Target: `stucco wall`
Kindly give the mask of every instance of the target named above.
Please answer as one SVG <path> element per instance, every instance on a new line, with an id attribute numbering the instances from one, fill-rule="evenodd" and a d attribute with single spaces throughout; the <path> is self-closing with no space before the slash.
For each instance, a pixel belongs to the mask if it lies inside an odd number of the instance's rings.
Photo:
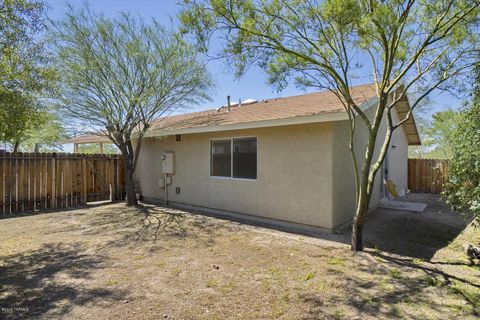
<path id="1" fill-rule="evenodd" d="M 335 227 L 332 215 L 333 133 L 333 123 L 319 123 L 315 124 L 297 125 L 257 129 L 183 135 L 180 142 L 175 142 L 175 136 L 160 138 L 149 138 L 144 140 L 135 176 L 140 183 L 143 195 L 150 198 L 163 199 L 164 190 L 158 187 L 158 179 L 162 176 L 160 155 L 165 151 L 173 151 L 175 155 L 175 173 L 172 184 L 169 188 L 169 200 L 205 207 L 230 211 L 327 228 Z M 251 137 L 257 137 L 257 180 L 245 180 L 210 177 L 210 138 Z M 175 195 L 175 187 L 181 187 L 181 195 Z"/>
<path id="2" fill-rule="evenodd" d="M 408 187 L 408 140 L 405 132 L 402 127 L 401 127 L 394 131 L 390 144 L 389 152 L 386 159 L 387 163 L 385 165 L 388 170 L 388 179 L 392 180 L 395 184 L 398 192 L 402 191 L 406 191 Z M 398 118 L 395 112 L 394 121 L 398 123 Z"/>
<path id="3" fill-rule="evenodd" d="M 333 213 L 333 224 L 337 226 L 348 221 L 353 217 L 355 206 L 355 188 L 353 164 L 350 153 L 348 144 L 349 138 L 349 134 L 348 121 L 337 121 L 333 127 L 333 134 L 335 142 L 333 152 L 333 176 L 334 174 L 332 189 L 334 190 L 332 199 Z"/>
<path id="4" fill-rule="evenodd" d="M 333 138 L 335 142 L 333 152 L 334 159 L 333 164 L 334 177 L 333 182 L 333 215 L 334 225 L 337 226 L 349 221 L 353 218 L 355 207 L 355 188 L 353 164 L 348 146 L 349 138 L 349 134 L 348 121 L 336 121 L 333 126 Z M 394 131 L 388 151 L 386 159 L 387 163 L 383 164 L 388 167 L 388 179 L 392 180 L 397 186 L 397 190 L 406 189 L 408 176 L 408 165 L 407 161 L 408 153 L 408 142 L 404 129 L 401 127 Z M 361 170 L 364 154 L 368 141 L 368 131 L 361 119 L 357 119 L 357 126 L 355 136 L 355 148 L 356 154 L 359 160 L 359 170 Z M 376 208 L 384 195 L 383 183 L 385 167 L 383 167 L 377 173 L 370 205 L 371 209 Z M 384 120 L 378 132 L 374 158 L 378 157 L 379 152 L 386 134 L 386 120 Z M 374 115 L 374 108 L 371 108 L 365 112 L 371 119 Z M 394 110 L 392 116 L 394 124 L 398 122 L 398 116 Z"/>

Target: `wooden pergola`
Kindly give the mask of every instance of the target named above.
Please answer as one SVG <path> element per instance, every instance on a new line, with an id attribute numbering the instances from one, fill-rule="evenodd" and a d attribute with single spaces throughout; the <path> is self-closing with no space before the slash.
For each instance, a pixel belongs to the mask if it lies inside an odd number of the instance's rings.
<path id="1" fill-rule="evenodd" d="M 73 144 L 74 146 L 74 153 L 79 153 L 79 146 L 82 144 L 98 144 L 99 148 L 99 153 L 104 153 L 104 149 L 103 148 L 105 143 L 111 143 L 111 141 L 107 138 L 103 136 L 95 135 L 91 134 L 89 135 L 82 135 L 68 139 L 64 140 L 61 144 Z"/>

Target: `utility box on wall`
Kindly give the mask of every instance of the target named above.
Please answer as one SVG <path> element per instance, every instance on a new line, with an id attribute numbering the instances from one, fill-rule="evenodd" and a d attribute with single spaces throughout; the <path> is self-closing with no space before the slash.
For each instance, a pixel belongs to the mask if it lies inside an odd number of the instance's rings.
<path id="1" fill-rule="evenodd" d="M 161 157 L 162 163 L 162 173 L 165 174 L 174 174 L 174 153 L 172 152 L 164 152 Z"/>

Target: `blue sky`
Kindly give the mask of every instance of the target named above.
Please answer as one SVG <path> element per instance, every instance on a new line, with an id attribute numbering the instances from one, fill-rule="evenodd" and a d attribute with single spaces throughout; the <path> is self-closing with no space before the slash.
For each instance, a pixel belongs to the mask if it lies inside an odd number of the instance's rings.
<path id="1" fill-rule="evenodd" d="M 212 94 L 213 101 L 204 103 L 194 108 L 196 110 L 216 108 L 226 103 L 226 96 L 231 95 L 232 101 L 238 101 L 239 98 L 243 100 L 250 99 L 261 99 L 265 98 L 301 94 L 305 92 L 296 88 L 292 85 L 283 91 L 278 93 L 266 83 L 266 77 L 262 71 L 257 68 L 251 68 L 247 75 L 239 80 L 236 80 L 226 64 L 221 61 L 209 61 L 208 68 L 216 82 L 216 86 L 215 90 Z M 89 2 L 91 8 L 108 16 L 113 16 L 122 11 L 139 14 L 145 18 L 152 17 L 166 25 L 170 25 L 170 18 L 176 21 L 176 15 L 179 8 L 175 0 L 96 0 Z M 66 10 L 67 2 L 76 6 L 81 6 L 84 1 L 47 0 L 49 7 L 49 16 L 54 19 L 61 19 Z"/>
<path id="2" fill-rule="evenodd" d="M 252 67 L 244 77 L 238 80 L 236 80 L 224 61 L 210 61 L 208 67 L 217 85 L 216 89 L 212 94 L 213 102 L 207 102 L 195 107 L 193 110 L 198 110 L 216 108 L 226 103 L 226 96 L 231 95 L 232 101 L 245 100 L 250 98 L 255 99 L 260 99 L 272 97 L 288 96 L 305 93 L 305 91 L 298 89 L 291 85 L 281 92 L 278 93 L 266 83 L 266 75 L 258 68 Z M 175 0 L 95 0 L 89 2 L 92 9 L 98 12 L 102 12 L 108 16 L 114 16 L 122 11 L 142 15 L 144 18 L 153 17 L 165 25 L 169 25 L 172 18 L 175 24 L 177 20 L 176 16 L 178 12 L 179 8 Z M 61 19 L 66 10 L 67 3 L 71 3 L 75 6 L 82 6 L 84 1 L 47 0 L 49 7 L 49 16 L 54 19 Z M 438 110 L 443 109 L 449 106 L 455 107 L 461 103 L 447 96 L 435 97 L 435 101 L 433 110 Z"/>

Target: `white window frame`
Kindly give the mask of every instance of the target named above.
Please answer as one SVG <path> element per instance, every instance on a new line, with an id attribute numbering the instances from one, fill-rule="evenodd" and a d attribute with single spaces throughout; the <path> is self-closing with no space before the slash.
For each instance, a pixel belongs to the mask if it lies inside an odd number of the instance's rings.
<path id="1" fill-rule="evenodd" d="M 215 179 L 226 180 L 231 180 L 252 181 L 256 181 L 258 178 L 258 136 L 235 136 L 233 137 L 228 137 L 210 138 L 208 146 L 209 162 L 209 178 Z M 237 178 L 233 177 L 233 152 L 234 154 L 233 145 L 233 139 L 247 139 L 249 138 L 255 138 L 257 143 L 256 163 L 257 165 L 257 174 L 255 179 L 245 178 Z M 230 140 L 231 164 L 230 177 L 218 176 L 212 176 L 212 141 L 220 141 L 222 140 Z"/>

